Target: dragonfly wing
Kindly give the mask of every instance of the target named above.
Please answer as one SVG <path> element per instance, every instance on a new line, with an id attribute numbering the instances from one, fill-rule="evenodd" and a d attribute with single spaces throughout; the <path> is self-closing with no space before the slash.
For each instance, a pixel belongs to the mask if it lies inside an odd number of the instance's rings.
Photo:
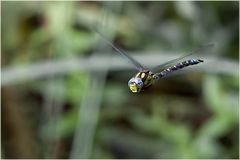
<path id="1" fill-rule="evenodd" d="M 193 51 L 188 54 L 177 58 L 166 62 L 157 66 L 152 69 L 153 72 L 159 71 L 160 69 L 165 68 L 168 66 L 173 65 L 171 64 L 176 63 L 181 60 L 187 57 L 189 57 L 194 54 L 196 54 L 200 52 L 202 52 L 211 48 L 214 47 L 214 43 L 210 43 L 208 44 L 202 45 Z"/>
<path id="2" fill-rule="evenodd" d="M 116 51 L 122 56 L 127 59 L 130 63 L 132 63 L 137 70 L 141 71 L 147 69 L 141 65 L 143 64 L 141 64 L 130 56 L 123 50 L 117 47 L 104 36 L 99 32 L 100 31 L 95 30 L 106 43 L 108 44 Z"/>
<path id="3" fill-rule="evenodd" d="M 117 52 L 118 50 L 118 53 L 122 55 L 124 57 L 131 63 L 135 66 L 135 68 L 139 70 L 140 71 L 146 70 L 145 66 L 144 68 L 143 65 L 139 63 L 139 62 L 134 59 L 124 51 L 123 50 L 118 48 L 114 48 Z"/>

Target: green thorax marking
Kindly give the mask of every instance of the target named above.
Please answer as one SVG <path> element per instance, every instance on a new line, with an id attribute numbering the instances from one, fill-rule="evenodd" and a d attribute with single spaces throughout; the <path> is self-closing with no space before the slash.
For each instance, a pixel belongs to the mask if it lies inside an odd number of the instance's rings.
<path id="1" fill-rule="evenodd" d="M 153 84 L 154 80 L 154 76 L 153 78 L 154 74 L 152 72 L 148 71 L 143 71 L 139 72 L 134 76 L 141 79 L 144 85 L 143 86 L 143 87 L 147 87 Z"/>

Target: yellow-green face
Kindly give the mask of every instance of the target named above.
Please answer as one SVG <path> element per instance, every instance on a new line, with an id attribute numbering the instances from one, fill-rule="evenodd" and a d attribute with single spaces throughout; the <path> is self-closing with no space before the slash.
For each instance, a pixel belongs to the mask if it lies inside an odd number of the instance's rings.
<path id="1" fill-rule="evenodd" d="M 139 90 L 138 86 L 134 83 L 133 83 L 129 85 L 130 90 L 134 93 L 137 93 Z"/>
<path id="2" fill-rule="evenodd" d="M 128 83 L 128 85 L 130 89 L 133 93 L 137 93 L 140 92 L 143 86 L 143 83 L 141 79 L 136 77 L 134 77 L 130 79 Z"/>

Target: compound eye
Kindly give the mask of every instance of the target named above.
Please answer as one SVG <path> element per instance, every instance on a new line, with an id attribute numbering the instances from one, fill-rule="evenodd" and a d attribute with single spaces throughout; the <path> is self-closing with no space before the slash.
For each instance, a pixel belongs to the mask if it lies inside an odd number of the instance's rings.
<path id="1" fill-rule="evenodd" d="M 128 82 L 128 86 L 130 86 L 130 84 L 134 82 L 134 79 L 132 77 Z"/>
<path id="2" fill-rule="evenodd" d="M 143 85 L 142 84 L 142 83 L 141 79 L 137 78 L 135 81 L 135 83 L 139 86 Z"/>
<path id="3" fill-rule="evenodd" d="M 141 85 L 141 82 L 139 81 L 136 83 L 139 85 Z"/>

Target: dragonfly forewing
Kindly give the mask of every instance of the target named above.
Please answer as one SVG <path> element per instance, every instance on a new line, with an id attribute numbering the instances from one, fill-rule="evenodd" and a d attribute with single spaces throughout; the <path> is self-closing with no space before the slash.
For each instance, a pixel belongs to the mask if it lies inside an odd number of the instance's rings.
<path id="1" fill-rule="evenodd" d="M 114 50 L 126 59 L 132 64 L 133 64 L 135 68 L 139 71 L 147 70 L 146 69 L 144 66 L 134 59 L 123 50 L 117 47 L 104 36 L 98 31 L 96 29 L 96 31 L 106 43 L 110 45 Z"/>

